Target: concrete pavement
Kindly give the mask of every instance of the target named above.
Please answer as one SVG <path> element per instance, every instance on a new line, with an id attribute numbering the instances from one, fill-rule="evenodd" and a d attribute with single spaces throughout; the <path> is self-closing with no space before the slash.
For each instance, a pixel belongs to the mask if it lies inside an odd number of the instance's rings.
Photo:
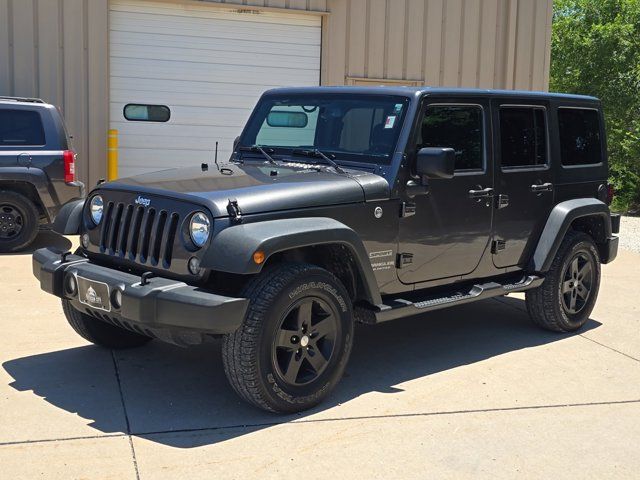
<path id="1" fill-rule="evenodd" d="M 357 328 L 354 352 L 345 378 L 327 403 L 308 413 L 283 417 L 259 412 L 239 400 L 227 385 L 220 358 L 220 343 L 185 350 L 155 341 L 135 351 L 113 352 L 86 344 L 65 322 L 58 300 L 41 292 L 32 276 L 29 254 L 0 257 L 2 280 L 0 291 L 4 313 L 0 318 L 0 478 L 306 478 L 568 478 L 637 478 L 640 467 L 640 316 L 636 287 L 640 261 L 639 254 L 622 251 L 617 261 L 603 269 L 603 283 L 598 304 L 587 327 L 577 335 L 559 335 L 542 331 L 529 323 L 521 296 L 483 302 L 374 327 Z M 68 240 L 47 235 L 39 240 L 68 248 Z"/>

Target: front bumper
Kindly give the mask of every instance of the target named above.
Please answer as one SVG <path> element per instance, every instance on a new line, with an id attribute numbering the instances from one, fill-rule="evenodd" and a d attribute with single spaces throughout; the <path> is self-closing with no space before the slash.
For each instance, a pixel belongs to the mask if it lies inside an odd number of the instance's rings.
<path id="1" fill-rule="evenodd" d="M 94 264 L 84 257 L 66 253 L 64 261 L 61 254 L 49 248 L 35 250 L 33 257 L 33 272 L 44 291 L 70 301 L 77 310 L 113 324 L 174 343 L 185 344 L 200 343 L 203 335 L 227 334 L 236 330 L 242 322 L 248 306 L 248 299 L 221 296 L 182 282 L 160 277 L 152 277 L 142 286 L 140 277 Z M 107 311 L 80 302 L 79 296 L 84 292 L 69 293 L 65 283 L 69 275 L 108 285 L 111 299 L 116 288 L 122 292 L 121 306 L 117 309 L 112 301 Z"/>

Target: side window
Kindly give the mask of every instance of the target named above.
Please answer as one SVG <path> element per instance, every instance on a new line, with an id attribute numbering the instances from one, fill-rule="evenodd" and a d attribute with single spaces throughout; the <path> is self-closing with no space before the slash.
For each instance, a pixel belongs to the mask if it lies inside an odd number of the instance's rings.
<path id="1" fill-rule="evenodd" d="M 479 170 L 483 168 L 484 161 L 483 128 L 483 111 L 480 106 L 472 105 L 441 105 L 433 104 L 427 106 L 418 140 L 417 148 L 433 147 L 454 148 L 456 156 L 455 170 Z"/>
<path id="2" fill-rule="evenodd" d="M 36 111 L 12 109 L 0 109 L 0 146 L 41 146 L 45 144 L 45 137 L 40 114 Z"/>
<path id="3" fill-rule="evenodd" d="M 602 161 L 602 149 L 600 135 L 600 129 L 599 114 L 597 110 L 587 109 L 567 108 L 563 107 L 558 109 L 559 130 L 561 153 L 561 161 L 564 166 L 597 164 Z"/>
<path id="4" fill-rule="evenodd" d="M 542 108 L 530 107 L 511 107 L 507 106 L 500 108 L 499 114 L 500 118 L 500 131 L 501 159 L 502 167 L 523 167 L 538 166 L 547 164 L 546 115 L 546 110 Z"/>

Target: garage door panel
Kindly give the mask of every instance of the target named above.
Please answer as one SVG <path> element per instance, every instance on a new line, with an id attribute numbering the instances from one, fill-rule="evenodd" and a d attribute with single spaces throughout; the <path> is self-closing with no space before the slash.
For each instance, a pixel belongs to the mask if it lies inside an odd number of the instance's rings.
<path id="1" fill-rule="evenodd" d="M 171 93 L 178 95 L 183 94 L 193 94 L 202 97 L 215 94 L 221 97 L 232 96 L 245 99 L 247 95 L 257 96 L 267 89 L 274 88 L 279 85 L 266 82 L 252 85 L 236 81 L 226 83 L 222 82 L 173 80 L 161 79 L 147 79 L 138 85 L 133 85 L 129 77 L 111 76 L 111 99 L 119 101 L 128 101 L 131 93 L 138 95 L 146 92 L 150 94 L 160 95 L 164 98 Z"/>
<path id="2" fill-rule="evenodd" d="M 257 38 L 275 41 L 280 41 L 284 38 L 289 38 L 293 36 L 298 40 L 312 44 L 317 44 L 317 38 L 314 34 L 315 26 L 301 26 L 281 24 L 267 24 L 248 21 L 224 20 L 218 21 L 215 30 L 211 30 L 211 20 L 200 18 L 183 18 L 172 16 L 162 16 L 150 14 L 133 14 L 127 13 L 126 16 L 112 15 L 111 26 L 112 31 L 133 31 L 149 33 L 161 33 L 165 35 L 187 35 L 191 36 L 236 39 L 253 39 Z"/>
<path id="3" fill-rule="evenodd" d="M 265 53 L 315 57 L 320 49 L 320 45 L 315 43 L 304 44 L 300 42 L 295 44 L 278 41 L 274 42 L 236 39 L 231 41 L 214 37 L 206 37 L 142 33 L 126 31 L 112 31 L 111 38 L 112 44 L 128 45 L 133 48 L 140 47 L 170 47 L 183 44 L 193 48 L 215 52 L 254 52 L 258 49 Z M 283 53 L 283 44 L 285 49 Z"/>
<path id="4" fill-rule="evenodd" d="M 120 175 L 125 176 L 162 169 L 212 162 L 215 142 L 219 141 L 219 160 L 226 161 L 231 153 L 233 141 L 240 133 L 258 98 L 266 90 L 280 86 L 320 84 L 321 20 L 318 16 L 267 12 L 257 14 L 238 13 L 237 9 L 219 9 L 204 5 L 128 0 L 111 0 L 110 5 L 110 126 L 120 131 Z M 129 103 L 165 105 L 171 109 L 171 119 L 165 123 L 127 121 L 123 115 L 123 107 Z"/>
<path id="5" fill-rule="evenodd" d="M 173 47 L 148 47 L 132 49 L 131 46 L 116 43 L 112 43 L 111 48 L 111 58 L 134 58 L 138 60 L 158 60 L 170 62 L 188 62 L 212 65 L 210 58 L 215 58 L 215 65 L 219 64 L 258 67 L 272 67 L 276 65 L 281 68 L 296 68 L 317 71 L 317 58 L 320 52 L 318 47 L 315 56 L 301 56 L 272 54 L 259 51 L 253 52 L 215 52 L 193 48 Z"/>
<path id="6" fill-rule="evenodd" d="M 188 78 L 192 80 L 201 80 L 232 83 L 238 80 L 244 83 L 259 84 L 263 77 L 269 82 L 284 85 L 290 85 L 301 84 L 306 85 L 318 83 L 318 72 L 314 70 L 294 69 L 289 69 L 274 67 L 262 67 L 243 65 L 208 64 L 183 62 L 173 62 L 167 61 L 112 57 L 111 62 L 112 75 L 135 78 L 159 78 L 173 80 Z"/>
<path id="7" fill-rule="evenodd" d="M 246 109 L 239 108 L 205 107 L 195 107 L 177 106 L 169 104 L 171 112 L 171 117 L 169 122 L 163 123 L 168 126 L 175 125 L 188 125 L 237 126 L 242 127 L 246 121 L 248 114 Z M 124 104 L 111 103 L 110 114 L 112 118 L 123 115 Z M 149 130 L 160 124 L 155 122 L 127 122 L 126 125 L 134 123 L 147 126 Z"/>
<path id="8" fill-rule="evenodd" d="M 123 105 L 130 103 L 133 97 L 137 103 L 146 104 L 164 104 L 170 94 L 172 104 L 168 105 L 171 108 L 177 106 L 184 107 L 239 108 L 245 111 L 253 107 L 256 96 L 226 94 L 214 89 L 204 95 L 190 92 L 181 93 L 171 92 L 137 91 L 123 90 L 113 90 L 111 97 L 111 101 L 116 104 L 120 103 Z"/>

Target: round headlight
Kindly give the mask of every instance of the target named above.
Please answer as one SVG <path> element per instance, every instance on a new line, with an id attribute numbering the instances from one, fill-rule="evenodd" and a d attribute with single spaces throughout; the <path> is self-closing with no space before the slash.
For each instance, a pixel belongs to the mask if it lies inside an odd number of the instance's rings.
<path id="1" fill-rule="evenodd" d="M 202 247 L 207 241 L 209 237 L 210 233 L 210 222 L 207 216 L 202 212 L 198 212 L 193 214 L 191 218 L 189 231 L 192 240 L 197 247 Z"/>
<path id="2" fill-rule="evenodd" d="M 92 221 L 97 225 L 100 223 L 103 215 L 103 199 L 100 195 L 96 195 L 91 199 L 90 204 L 90 212 Z"/>

